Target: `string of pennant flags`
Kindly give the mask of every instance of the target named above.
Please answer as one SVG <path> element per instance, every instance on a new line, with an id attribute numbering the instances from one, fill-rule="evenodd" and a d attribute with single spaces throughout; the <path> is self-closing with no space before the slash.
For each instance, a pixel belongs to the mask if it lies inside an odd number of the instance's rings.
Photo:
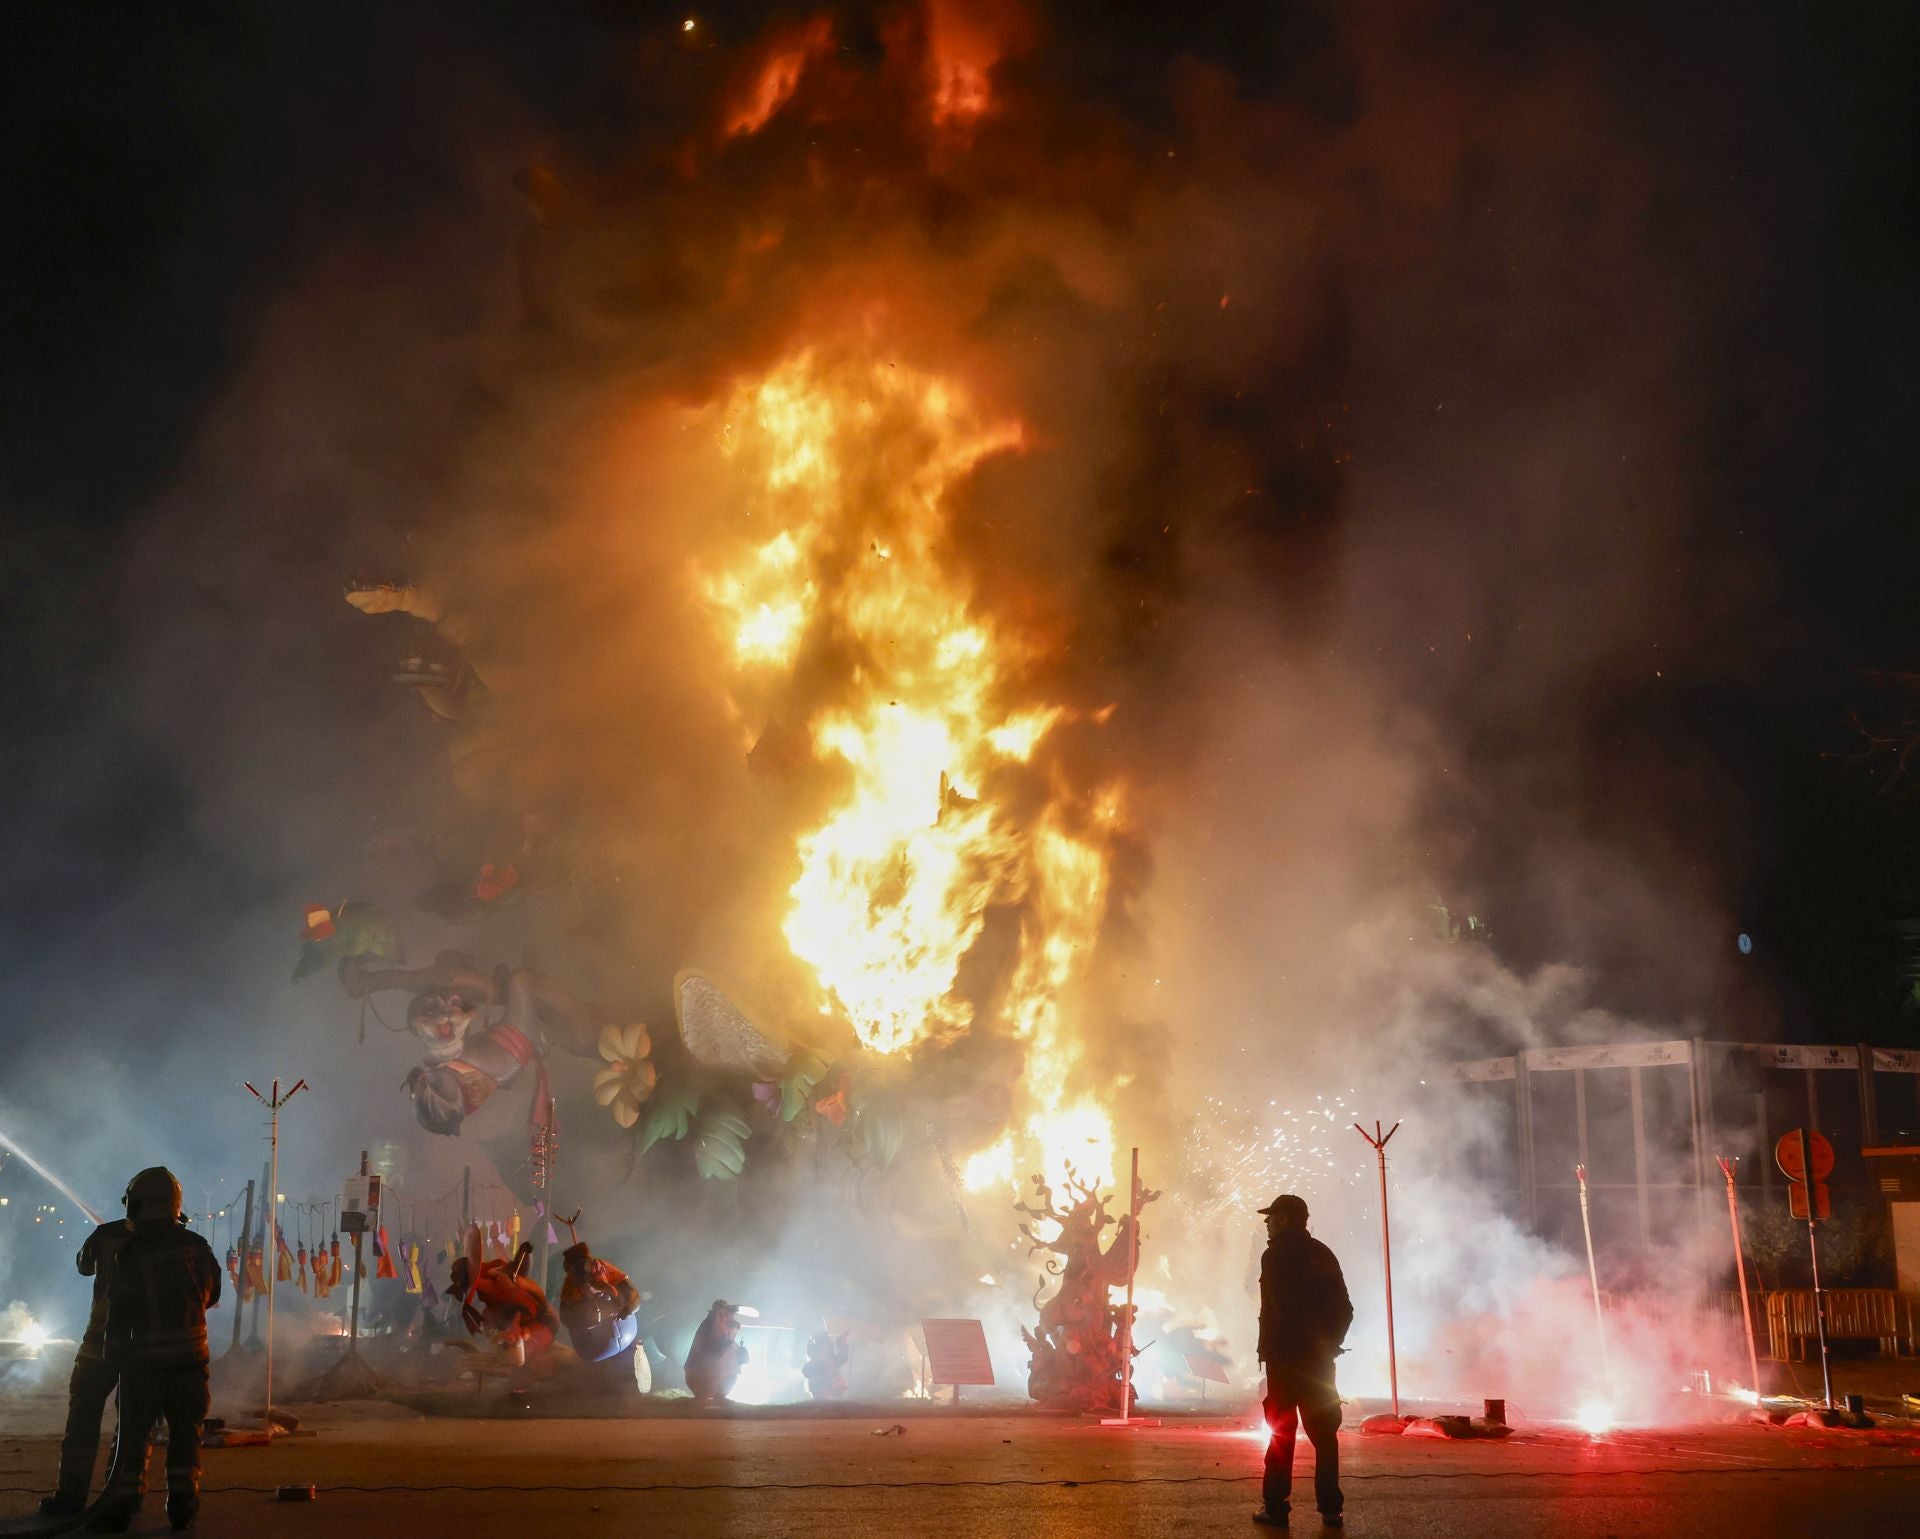
<path id="1" fill-rule="evenodd" d="M 237 1298 L 242 1304 L 266 1292 L 267 1224 L 272 1226 L 271 1258 L 276 1283 L 288 1283 L 314 1298 L 328 1299 L 346 1276 L 337 1199 L 278 1203 L 271 1219 L 263 1212 L 258 1233 L 228 1247 L 225 1264 Z M 464 1250 L 459 1218 L 445 1210 L 462 1192 L 481 1197 L 509 1191 L 503 1182 L 469 1182 L 464 1179 L 433 1198 L 416 1205 L 390 1186 L 383 1194 L 382 1209 L 400 1214 L 398 1242 L 383 1221 L 370 1230 L 371 1264 L 360 1262 L 361 1279 L 400 1280 L 406 1293 L 420 1296 L 430 1308 L 440 1300 L 432 1274 L 449 1266 Z M 491 1215 L 474 1214 L 473 1223 L 480 1231 L 484 1251 L 498 1259 L 510 1259 L 522 1240 L 523 1218 L 517 1203 Z M 543 1198 L 535 1204 L 535 1223 L 543 1223 L 549 1244 L 560 1243 L 554 1219 Z"/>

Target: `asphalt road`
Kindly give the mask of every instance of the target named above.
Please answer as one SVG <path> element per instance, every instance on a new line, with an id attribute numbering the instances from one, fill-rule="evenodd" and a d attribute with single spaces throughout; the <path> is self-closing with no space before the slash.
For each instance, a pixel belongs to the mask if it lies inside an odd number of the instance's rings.
<path id="1" fill-rule="evenodd" d="M 209 1450 L 203 1536 L 403 1535 L 407 1539 L 475 1539 L 475 1535 L 696 1536 L 700 1539 L 847 1539 L 851 1535 L 952 1535 L 959 1539 L 1077 1539 L 1081 1536 L 1253 1534 L 1261 1444 L 1246 1422 L 1179 1420 L 1154 1428 L 1107 1430 L 1092 1422 L 1028 1415 L 901 1419 L 894 1434 L 883 1412 L 832 1420 L 807 1417 L 485 1420 L 421 1417 L 384 1407 L 308 1408 L 310 1433 L 261 1449 Z M 1684 1535 L 1688 1538 L 1920 1534 L 1920 1436 L 1905 1430 L 1869 1434 L 1720 1427 L 1619 1433 L 1595 1440 L 1564 1430 L 1525 1430 L 1501 1444 L 1343 1437 L 1350 1534 L 1383 1536 Z M 0 1518 L 25 1514 L 51 1477 L 56 1439 L 43 1433 L 0 1438 Z M 1295 1530 L 1318 1532 L 1306 1476 L 1312 1458 L 1302 1447 Z M 270 1497 L 276 1485 L 318 1484 L 315 1503 L 283 1506 Z M 155 1497 L 138 1532 L 167 1532 Z"/>

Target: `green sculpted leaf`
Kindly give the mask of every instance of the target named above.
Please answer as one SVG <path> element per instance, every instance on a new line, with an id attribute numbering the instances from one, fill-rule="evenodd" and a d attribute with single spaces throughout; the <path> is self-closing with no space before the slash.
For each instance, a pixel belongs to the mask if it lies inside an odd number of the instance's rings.
<path id="1" fill-rule="evenodd" d="M 706 1110 L 698 1119 L 694 1141 L 696 1166 L 701 1178 L 713 1180 L 731 1180 L 739 1176 L 746 1164 L 746 1144 L 751 1136 L 751 1127 L 738 1113 L 722 1104 Z"/>
<path id="2" fill-rule="evenodd" d="M 658 1085 L 648 1104 L 649 1108 L 641 1128 L 640 1147 L 643 1152 L 662 1138 L 681 1140 L 687 1136 L 699 1103 L 698 1093 L 693 1088 L 671 1080 L 665 1080 Z"/>
<path id="3" fill-rule="evenodd" d="M 789 1123 L 808 1105 L 813 1090 L 828 1072 L 829 1065 L 821 1055 L 810 1049 L 800 1047 L 789 1061 L 786 1075 L 781 1083 L 781 1119 Z"/>

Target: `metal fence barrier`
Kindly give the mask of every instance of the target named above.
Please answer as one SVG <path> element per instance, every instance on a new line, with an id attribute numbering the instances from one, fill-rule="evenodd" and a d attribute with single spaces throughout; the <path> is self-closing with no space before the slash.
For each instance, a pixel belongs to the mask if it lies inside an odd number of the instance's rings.
<path id="1" fill-rule="evenodd" d="M 1825 1289 L 1829 1340 L 1871 1340 L 1884 1356 L 1920 1357 L 1920 1294 L 1889 1289 Z M 1691 1294 L 1634 1294 L 1603 1292 L 1601 1301 L 1608 1312 L 1622 1311 L 1670 1326 L 1722 1324 L 1731 1332 L 1743 1331 L 1740 1293 L 1726 1290 Z M 1817 1347 L 1818 1331 L 1811 1289 L 1794 1289 L 1752 1293 L 1756 1336 L 1764 1333 L 1763 1348 L 1775 1360 L 1804 1359 Z"/>
<path id="2" fill-rule="evenodd" d="M 1914 1298 L 1891 1289 L 1824 1289 L 1828 1340 L 1875 1340 L 1883 1356 L 1914 1355 L 1916 1348 Z M 1764 1304 L 1770 1355 L 1783 1361 L 1791 1356 L 1804 1359 L 1819 1335 L 1813 1292 L 1807 1289 L 1775 1291 L 1766 1295 Z"/>

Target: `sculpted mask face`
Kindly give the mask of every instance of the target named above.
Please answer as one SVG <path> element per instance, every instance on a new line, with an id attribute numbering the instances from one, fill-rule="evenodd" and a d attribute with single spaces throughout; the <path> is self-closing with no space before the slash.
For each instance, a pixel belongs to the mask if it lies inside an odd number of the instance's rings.
<path id="1" fill-rule="evenodd" d="M 465 1049 L 466 1040 L 478 1017 L 478 1007 L 456 990 L 423 993 L 409 1003 L 408 1025 L 425 1045 L 427 1058 L 430 1063 L 444 1063 L 461 1055 Z"/>

